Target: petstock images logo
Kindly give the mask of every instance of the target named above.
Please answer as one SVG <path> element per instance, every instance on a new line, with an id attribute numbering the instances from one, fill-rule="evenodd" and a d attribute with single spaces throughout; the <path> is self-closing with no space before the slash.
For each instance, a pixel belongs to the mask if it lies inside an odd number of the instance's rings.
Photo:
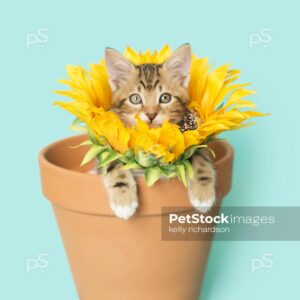
<path id="1" fill-rule="evenodd" d="M 162 210 L 162 217 L 161 228 L 163 240 L 173 241 L 192 240 L 200 240 L 239 241 L 300 241 L 300 207 L 215 207 L 210 211 L 206 213 L 199 212 L 187 207 L 164 207 Z"/>

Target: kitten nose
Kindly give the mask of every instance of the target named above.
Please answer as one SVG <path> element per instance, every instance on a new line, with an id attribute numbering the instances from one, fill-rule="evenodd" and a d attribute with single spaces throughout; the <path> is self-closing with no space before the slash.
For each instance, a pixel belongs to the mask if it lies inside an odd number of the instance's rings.
<path id="1" fill-rule="evenodd" d="M 157 113 L 146 113 L 146 115 L 150 121 L 151 122 L 154 120 L 157 115 Z"/>

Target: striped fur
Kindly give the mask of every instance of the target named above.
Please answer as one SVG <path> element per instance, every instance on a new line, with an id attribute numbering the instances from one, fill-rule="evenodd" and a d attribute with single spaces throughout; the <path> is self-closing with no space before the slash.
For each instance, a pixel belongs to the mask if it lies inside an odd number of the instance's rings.
<path id="1" fill-rule="evenodd" d="M 172 80 L 172 75 L 160 65 L 150 64 L 144 64 L 142 65 L 134 66 L 126 81 L 119 82 L 118 88 L 113 94 L 112 111 L 119 115 L 120 119 L 128 126 L 132 126 L 135 122 L 136 115 L 153 127 L 161 126 L 164 121 L 168 120 L 172 123 L 176 123 L 180 122 L 186 113 L 187 109 L 187 104 L 189 100 L 189 96 L 187 90 L 176 81 Z M 129 98 L 131 94 L 137 94 L 143 99 L 143 103 L 139 105 L 134 105 L 130 103 Z M 172 97 L 171 103 L 166 104 L 159 103 L 159 98 L 163 93 L 170 93 Z M 156 118 L 151 122 L 147 116 L 149 114 L 157 114 Z"/>
<path id="2" fill-rule="evenodd" d="M 190 45 L 184 45 L 175 51 L 169 59 L 163 65 L 155 64 L 132 65 L 122 54 L 112 49 L 107 49 L 106 54 L 106 64 L 109 72 L 111 88 L 113 92 L 112 105 L 111 110 L 117 114 L 126 126 L 130 127 L 135 124 L 137 115 L 152 127 L 157 127 L 162 125 L 165 120 L 177 124 L 181 121 L 188 111 L 187 104 L 189 100 L 188 86 L 189 72 L 191 57 Z M 111 207 L 117 216 L 124 219 L 130 218 L 135 212 L 138 206 L 137 193 L 137 187 L 133 174 L 128 170 L 123 170 L 120 164 L 112 163 L 108 167 L 104 180 L 108 193 Z M 214 170 L 210 161 L 206 156 L 200 155 L 195 155 L 192 160 L 192 165 L 195 175 L 195 179 L 189 182 L 189 193 L 192 204 L 201 211 L 205 211 L 209 209 L 213 203 L 215 196 L 214 192 L 215 176 Z M 169 102 L 163 102 L 161 96 L 168 94 Z M 135 100 L 131 102 L 133 95 Z"/>

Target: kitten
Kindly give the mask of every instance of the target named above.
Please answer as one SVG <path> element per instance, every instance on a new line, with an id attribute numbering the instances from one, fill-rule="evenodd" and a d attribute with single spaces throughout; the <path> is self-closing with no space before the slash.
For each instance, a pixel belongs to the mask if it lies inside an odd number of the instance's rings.
<path id="1" fill-rule="evenodd" d="M 134 65 L 119 52 L 111 48 L 107 48 L 105 52 L 105 60 L 109 76 L 110 85 L 112 90 L 112 104 L 111 111 L 117 114 L 124 124 L 129 127 L 135 124 L 135 116 L 138 114 L 141 119 L 149 124 L 150 127 L 160 127 L 166 119 L 171 123 L 178 124 L 184 117 L 188 111 L 187 105 L 189 98 L 188 88 L 190 67 L 192 52 L 189 44 L 184 44 L 175 51 L 172 54 L 163 64 L 152 64 Z M 104 183 L 107 189 L 111 208 L 118 217 L 127 219 L 133 215 L 138 207 L 137 186 L 132 172 L 128 170 L 123 170 L 121 164 L 113 163 L 108 166 L 106 174 L 104 177 Z M 194 207 L 202 212 L 208 211 L 215 201 L 215 171 L 209 158 L 201 154 L 196 154 L 192 157 L 191 161 L 194 172 L 194 179 L 188 181 L 188 192 L 190 200 Z"/>

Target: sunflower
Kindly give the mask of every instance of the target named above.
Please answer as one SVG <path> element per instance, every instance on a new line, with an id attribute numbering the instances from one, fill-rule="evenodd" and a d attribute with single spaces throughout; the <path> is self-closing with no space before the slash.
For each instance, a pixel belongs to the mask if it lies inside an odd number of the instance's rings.
<path id="1" fill-rule="evenodd" d="M 251 95 L 255 92 L 246 88 L 250 83 L 234 83 L 240 76 L 240 70 L 231 69 L 228 64 L 212 69 L 207 58 L 199 58 L 193 54 L 191 65 L 189 89 L 190 99 L 189 108 L 198 114 L 199 119 L 197 129 L 181 132 L 178 126 L 165 121 L 160 128 L 149 128 L 147 124 L 138 118 L 135 126 L 131 128 L 126 128 L 117 115 L 109 111 L 112 93 L 109 85 L 107 68 L 103 59 L 97 64 L 91 64 L 90 69 L 86 70 L 80 66 L 67 66 L 68 80 L 59 80 L 59 82 L 68 85 L 70 90 L 56 91 L 56 93 L 74 99 L 69 102 L 56 102 L 55 104 L 67 110 L 76 116 L 76 119 L 70 128 L 84 130 L 89 133 L 89 141 L 84 144 L 91 144 L 91 150 L 85 157 L 84 162 L 88 161 L 95 156 L 100 160 L 99 166 L 102 167 L 114 160 L 122 162 L 126 168 L 145 168 L 147 183 L 153 184 L 161 175 L 168 176 L 178 176 L 185 184 L 185 176 L 182 168 L 190 173 L 189 157 L 199 148 L 206 147 L 209 140 L 213 139 L 222 132 L 248 126 L 243 123 L 250 118 L 265 115 L 253 110 L 255 104 L 245 98 Z M 160 51 L 147 51 L 141 54 L 128 46 L 123 54 L 134 64 L 156 63 L 161 64 L 172 54 L 171 48 L 166 44 Z M 79 126 L 80 121 L 85 123 L 85 127 Z"/>

